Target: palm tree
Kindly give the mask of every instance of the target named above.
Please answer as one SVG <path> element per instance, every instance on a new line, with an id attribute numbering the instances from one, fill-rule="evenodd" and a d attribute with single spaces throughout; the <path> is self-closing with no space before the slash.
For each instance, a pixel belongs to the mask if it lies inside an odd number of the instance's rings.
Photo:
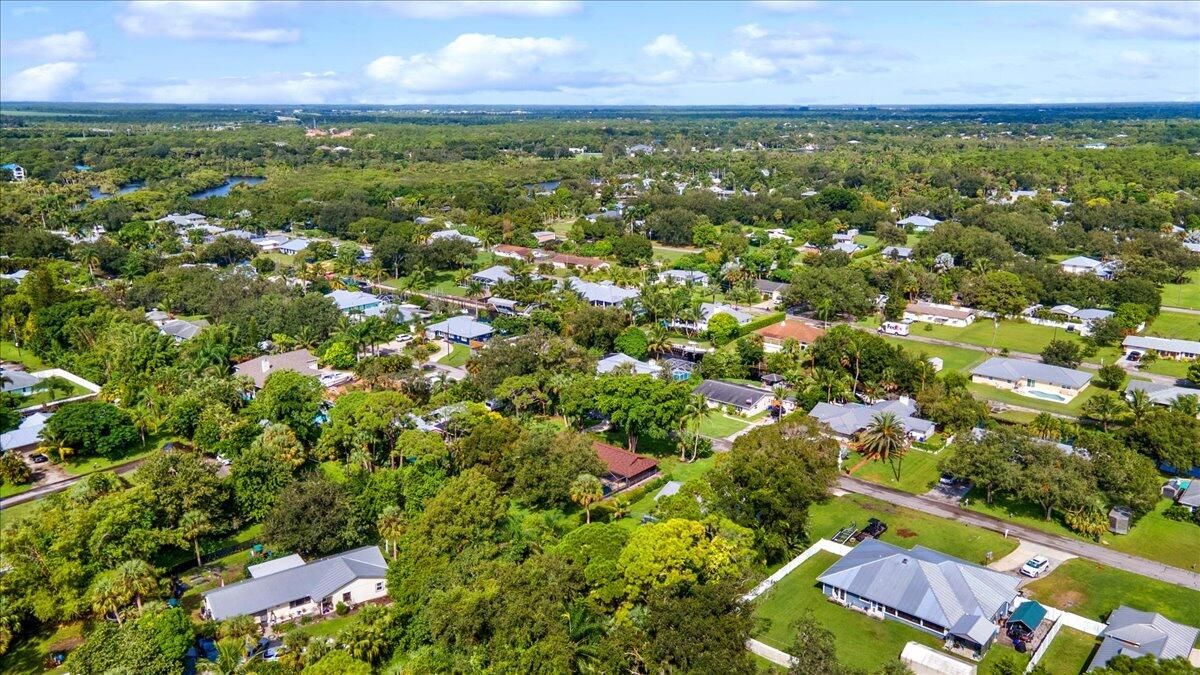
<path id="1" fill-rule="evenodd" d="M 116 581 L 116 571 L 110 571 L 100 575 L 94 580 L 89 589 L 90 602 L 92 610 L 98 615 L 104 617 L 113 616 L 119 624 L 123 623 L 121 609 L 127 605 L 129 598 L 124 591 Z"/>
<path id="2" fill-rule="evenodd" d="M 1047 439 L 1054 439 L 1059 435 L 1060 429 L 1060 425 L 1059 420 L 1052 415 L 1046 412 L 1042 412 L 1030 423 L 1030 427 L 1040 438 Z"/>
<path id="3" fill-rule="evenodd" d="M 671 345 L 669 334 L 661 325 L 656 324 L 647 331 L 647 348 L 650 353 L 656 356 L 670 351 Z"/>
<path id="4" fill-rule="evenodd" d="M 1089 400 L 1082 406 L 1081 410 L 1085 415 L 1101 422 L 1102 429 L 1107 431 L 1114 418 L 1122 412 L 1123 404 L 1111 393 L 1101 393 Z"/>
<path id="5" fill-rule="evenodd" d="M 566 623 L 567 635 L 573 649 L 572 661 L 575 673 L 588 673 L 593 672 L 592 664 L 597 660 L 599 654 L 595 644 L 605 633 L 604 625 L 596 615 L 582 602 L 576 602 L 563 614 L 563 618 Z"/>
<path id="6" fill-rule="evenodd" d="M 160 580 L 157 571 L 145 561 L 135 559 L 123 562 L 116 568 L 116 582 L 123 592 L 133 599 L 139 611 L 142 607 L 143 597 L 154 595 L 160 592 L 161 588 Z"/>
<path id="7" fill-rule="evenodd" d="M 825 390 L 825 400 L 831 402 L 844 399 L 849 392 L 847 384 L 848 376 L 840 370 L 817 368 L 814 374 L 813 386 Z"/>
<path id="8" fill-rule="evenodd" d="M 1195 417 L 1200 414 L 1200 397 L 1194 394 L 1189 395 L 1181 395 L 1176 397 L 1170 406 L 1171 410 L 1182 413 L 1191 417 Z"/>
<path id="9" fill-rule="evenodd" d="M 177 529 L 181 539 L 192 544 L 198 568 L 202 565 L 201 554 L 199 544 L 199 539 L 212 532 L 214 528 L 207 514 L 199 510 L 191 510 L 182 514 Z"/>
<path id="10" fill-rule="evenodd" d="M 147 434 L 156 431 L 160 421 L 157 415 L 144 405 L 138 405 L 126 410 L 131 420 L 139 434 L 143 448 L 146 444 L 147 438 Z"/>
<path id="11" fill-rule="evenodd" d="M 904 428 L 894 413 L 883 412 L 876 415 L 871 423 L 859 436 L 860 447 L 864 454 L 878 461 L 886 461 L 891 464 L 896 482 L 900 480 L 902 460 L 908 449 L 908 437 Z"/>
<path id="12" fill-rule="evenodd" d="M 603 485 L 597 477 L 585 473 L 579 475 L 570 486 L 570 498 L 574 502 L 585 508 L 586 518 L 586 523 L 590 524 L 590 508 L 593 503 L 600 501 L 603 497 Z"/>
<path id="13" fill-rule="evenodd" d="M 64 462 L 67 457 L 74 454 L 75 449 L 69 445 L 67 440 L 54 428 L 48 426 L 42 430 L 42 438 L 41 449 L 45 452 L 57 454 L 60 463 Z"/>
<path id="14" fill-rule="evenodd" d="M 820 301 L 815 308 L 816 316 L 822 320 L 824 328 L 828 328 L 829 320 L 834 313 L 832 299 L 826 298 Z"/>
<path id="15" fill-rule="evenodd" d="M 377 528 L 385 543 L 385 550 L 389 551 L 394 559 L 398 553 L 398 540 L 404 532 L 405 521 L 403 513 L 398 507 L 390 506 L 381 513 L 378 520 Z"/>
<path id="16" fill-rule="evenodd" d="M 41 380 L 37 385 L 37 389 L 48 392 L 50 396 L 50 400 L 58 400 L 58 394 L 62 394 L 64 398 L 69 395 L 74 391 L 74 386 L 71 382 L 60 376 L 52 376 Z"/>
<path id="17" fill-rule="evenodd" d="M 699 428 L 710 411 L 706 397 L 702 394 L 694 394 L 687 402 L 680 420 L 681 429 L 691 426 L 693 446 L 692 462 L 698 452 L 699 436 Z M 688 461 L 685 456 L 686 444 L 681 443 L 681 461 Z"/>
<path id="18" fill-rule="evenodd" d="M 1134 426 L 1137 426 L 1152 410 L 1154 405 L 1146 391 L 1140 389 L 1136 389 L 1131 393 L 1128 401 L 1128 405 L 1131 413 Z"/>

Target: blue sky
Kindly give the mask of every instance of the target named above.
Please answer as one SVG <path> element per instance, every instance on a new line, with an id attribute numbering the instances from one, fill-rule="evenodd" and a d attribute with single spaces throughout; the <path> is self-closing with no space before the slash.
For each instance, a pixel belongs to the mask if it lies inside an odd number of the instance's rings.
<path id="1" fill-rule="evenodd" d="M 1138 2 L 827 3 L 823 2 L 336 2 L 5 2 L 0 3 L 0 100 L 156 102 L 160 103 L 597 104 L 843 104 L 1008 103 L 1200 100 L 1200 3 Z"/>

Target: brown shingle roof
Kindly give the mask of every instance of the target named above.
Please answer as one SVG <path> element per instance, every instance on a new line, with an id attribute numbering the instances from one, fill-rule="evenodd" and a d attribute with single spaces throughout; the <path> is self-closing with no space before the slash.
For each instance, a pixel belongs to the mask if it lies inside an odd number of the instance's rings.
<path id="1" fill-rule="evenodd" d="M 533 259 L 534 251 L 530 248 L 506 244 L 500 244 L 493 247 L 494 252 L 499 253 L 507 253 L 517 255 L 527 259 Z"/>
<path id="2" fill-rule="evenodd" d="M 610 473 L 621 478 L 631 478 L 653 469 L 657 469 L 657 461 L 652 458 L 642 456 L 615 446 L 599 442 L 593 442 L 593 448 L 601 461 L 607 466 Z"/>
<path id="3" fill-rule="evenodd" d="M 785 320 L 779 323 L 766 326 L 755 332 L 765 339 L 772 339 L 782 341 L 789 339 L 795 339 L 802 345 L 812 344 L 818 338 L 825 334 L 824 329 L 796 320 Z"/>
<path id="4" fill-rule="evenodd" d="M 564 265 L 572 265 L 580 267 L 595 268 L 608 265 L 604 260 L 598 258 L 559 253 L 552 258 L 553 263 Z"/>

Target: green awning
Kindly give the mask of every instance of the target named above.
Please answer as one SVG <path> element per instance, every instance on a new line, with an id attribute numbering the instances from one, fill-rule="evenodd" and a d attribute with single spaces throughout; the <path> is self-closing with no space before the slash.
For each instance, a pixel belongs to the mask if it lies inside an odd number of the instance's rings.
<path id="1" fill-rule="evenodd" d="M 1046 616 L 1046 608 L 1034 601 L 1027 601 L 1019 606 L 1008 619 L 1008 624 L 1019 624 L 1025 627 L 1029 632 L 1033 632 Z"/>

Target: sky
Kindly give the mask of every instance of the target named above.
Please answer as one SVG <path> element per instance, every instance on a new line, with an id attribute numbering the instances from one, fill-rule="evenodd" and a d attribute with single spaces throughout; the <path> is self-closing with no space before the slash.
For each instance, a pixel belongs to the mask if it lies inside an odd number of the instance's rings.
<path id="1" fill-rule="evenodd" d="M 0 102 L 41 101 L 179 103 L 613 105 L 808 105 L 1200 101 L 1200 2 L 621 2 L 544 1 L 344 2 L 144 1 L 122 2 L 1 1 L 0 6 Z"/>

